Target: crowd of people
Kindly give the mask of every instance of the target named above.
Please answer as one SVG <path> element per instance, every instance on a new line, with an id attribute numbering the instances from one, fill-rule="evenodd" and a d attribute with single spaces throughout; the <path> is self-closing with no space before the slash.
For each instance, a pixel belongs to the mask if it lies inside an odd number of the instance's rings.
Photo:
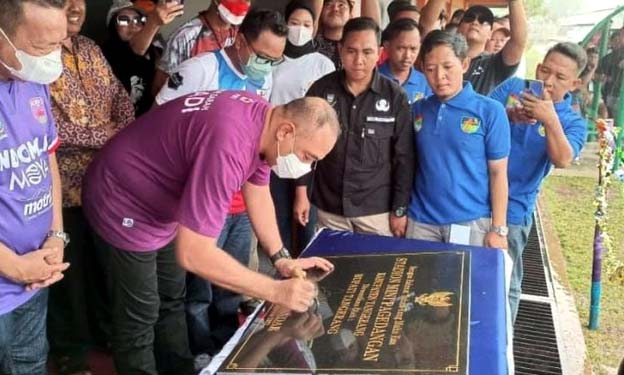
<path id="1" fill-rule="evenodd" d="M 108 36 L 101 46 L 81 34 L 87 10 L 85 0 L 0 0 L 0 343 L 0 375 L 45 374 L 51 361 L 60 374 L 92 374 L 87 356 L 95 346 L 111 349 L 117 374 L 195 374 L 202 364 L 199 358 L 217 353 L 237 327 L 239 314 L 266 300 L 296 311 L 307 311 L 316 297 L 315 284 L 296 275 L 313 267 L 329 272 L 334 266 L 323 258 L 292 258 L 289 249 L 298 255 L 320 227 L 363 233 L 497 248 L 508 252 L 514 264 L 508 303 L 515 322 L 521 292 L 522 260 L 541 183 L 553 167 L 566 168 L 578 157 L 585 142 L 587 124 L 572 102 L 595 76 L 606 81 L 606 110 L 612 113 L 622 67 L 610 61 L 621 60 L 624 30 L 606 64 L 573 42 L 559 42 L 550 48 L 534 73 L 543 90 L 530 90 L 521 68 L 527 40 L 527 18 L 522 0 L 508 0 L 508 16 L 496 17 L 489 8 L 478 4 L 447 17 L 448 0 L 429 0 L 421 10 L 409 0 L 396 0 L 380 12 L 378 0 L 292 0 L 283 12 L 254 8 L 251 0 L 212 0 L 200 14 L 180 26 L 164 41 L 159 30 L 185 12 L 179 1 L 115 1 L 101 24 Z M 282 278 L 274 278 L 258 272 L 257 251 L 264 252 Z M 620 69 L 610 74 L 605 65 Z M 380 30 L 386 14 L 390 22 Z"/>

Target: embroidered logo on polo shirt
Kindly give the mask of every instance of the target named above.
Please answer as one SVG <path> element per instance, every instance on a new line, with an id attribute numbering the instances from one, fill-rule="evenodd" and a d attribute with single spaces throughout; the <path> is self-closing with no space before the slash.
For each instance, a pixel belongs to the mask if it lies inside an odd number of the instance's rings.
<path id="1" fill-rule="evenodd" d="M 336 103 L 336 98 L 335 94 L 331 93 L 327 93 L 325 97 L 327 102 L 331 105 L 334 106 Z"/>
<path id="2" fill-rule="evenodd" d="M 480 65 L 479 65 L 472 71 L 471 76 L 480 76 L 483 72 L 484 74 L 484 67 Z"/>
<path id="3" fill-rule="evenodd" d="M 8 137 L 4 123 L 0 120 L 0 140 L 1 140 Z"/>
<path id="4" fill-rule="evenodd" d="M 415 93 L 412 103 L 414 103 L 424 98 L 425 96 L 425 94 L 421 92 L 416 92 L 418 93 Z"/>
<path id="5" fill-rule="evenodd" d="M 461 123 L 461 128 L 463 132 L 468 134 L 472 134 L 476 132 L 480 129 L 481 121 L 480 119 L 473 117 L 463 117 Z"/>
<path id="6" fill-rule="evenodd" d="M 422 115 L 419 115 L 415 117 L 414 122 L 414 129 L 417 133 L 418 132 L 421 130 L 423 123 L 423 119 Z"/>
<path id="7" fill-rule="evenodd" d="M 538 133 L 541 137 L 545 137 L 546 135 L 545 129 L 543 124 L 540 124 L 538 128 Z"/>
<path id="8" fill-rule="evenodd" d="M 382 112 L 386 112 L 390 110 L 390 106 L 389 102 L 385 99 L 380 99 L 376 102 L 375 106 L 376 110 Z"/>
<path id="9" fill-rule="evenodd" d="M 170 89 L 177 90 L 183 83 L 183 77 L 179 72 L 175 72 L 169 77 L 168 84 L 167 84 Z"/>
<path id="10" fill-rule="evenodd" d="M 522 107 L 521 101 L 519 96 L 515 94 L 511 94 L 508 98 L 507 100 L 506 107 L 508 109 L 518 108 Z"/>
<path id="11" fill-rule="evenodd" d="M 41 97 L 34 97 L 29 100 L 32 116 L 41 124 L 45 124 L 48 122 L 48 118 L 43 98 Z"/>

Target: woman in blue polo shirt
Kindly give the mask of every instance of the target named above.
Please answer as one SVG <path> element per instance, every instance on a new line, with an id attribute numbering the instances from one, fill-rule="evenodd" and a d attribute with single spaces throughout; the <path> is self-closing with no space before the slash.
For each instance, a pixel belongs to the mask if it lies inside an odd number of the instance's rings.
<path id="1" fill-rule="evenodd" d="M 509 121 L 501 104 L 474 91 L 470 83 L 463 81 L 463 75 L 469 65 L 466 42 L 462 35 L 441 31 L 433 31 L 427 35 L 421 48 L 421 57 L 425 75 L 434 95 L 413 104 L 414 122 L 418 165 L 409 210 L 407 237 L 412 238 L 444 242 L 451 242 L 507 249 L 507 235 L 506 216 L 508 191 L 507 174 L 507 159 L 510 149 Z"/>

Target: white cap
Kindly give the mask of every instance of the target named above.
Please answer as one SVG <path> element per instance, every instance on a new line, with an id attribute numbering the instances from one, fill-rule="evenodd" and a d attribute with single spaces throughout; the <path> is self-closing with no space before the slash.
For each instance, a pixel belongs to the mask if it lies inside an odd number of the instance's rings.
<path id="1" fill-rule="evenodd" d="M 140 14 L 144 16 L 146 15 L 144 10 L 134 5 L 131 1 L 127 0 L 114 0 L 112 5 L 108 12 L 106 19 L 106 25 L 108 26 L 113 16 L 120 11 L 124 9 L 132 9 L 136 11 Z"/>

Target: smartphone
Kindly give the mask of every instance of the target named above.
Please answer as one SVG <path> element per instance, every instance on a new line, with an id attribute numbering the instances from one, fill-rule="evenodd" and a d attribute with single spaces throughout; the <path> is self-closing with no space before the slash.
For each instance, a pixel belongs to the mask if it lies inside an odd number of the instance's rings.
<path id="1" fill-rule="evenodd" d="M 535 96 L 541 98 L 543 98 L 544 92 L 544 82 L 539 80 L 535 80 L 527 79 L 525 81 L 525 90 Z"/>
<path id="2" fill-rule="evenodd" d="M 166 3 L 176 3 L 182 5 L 184 4 L 184 0 L 165 0 Z"/>
<path id="3" fill-rule="evenodd" d="M 306 270 L 306 279 L 313 282 L 319 282 L 323 280 L 326 277 L 333 272 L 333 270 L 327 271 L 325 271 L 317 267 L 316 267 Z"/>

